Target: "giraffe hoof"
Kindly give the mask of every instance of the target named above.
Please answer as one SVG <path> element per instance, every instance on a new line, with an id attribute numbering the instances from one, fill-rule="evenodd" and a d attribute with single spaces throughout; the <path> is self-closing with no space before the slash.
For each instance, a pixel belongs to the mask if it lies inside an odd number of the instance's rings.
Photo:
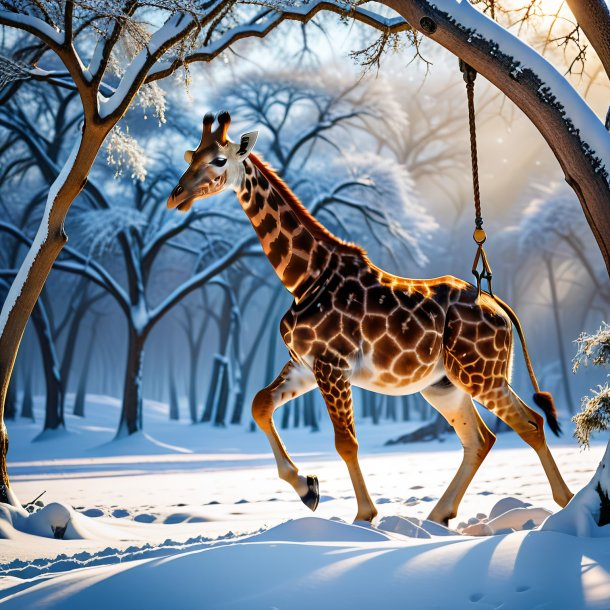
<path id="1" fill-rule="evenodd" d="M 307 475 L 307 480 L 308 490 L 306 494 L 301 497 L 302 502 L 309 508 L 314 512 L 318 506 L 320 497 L 318 480 L 315 475 Z"/>

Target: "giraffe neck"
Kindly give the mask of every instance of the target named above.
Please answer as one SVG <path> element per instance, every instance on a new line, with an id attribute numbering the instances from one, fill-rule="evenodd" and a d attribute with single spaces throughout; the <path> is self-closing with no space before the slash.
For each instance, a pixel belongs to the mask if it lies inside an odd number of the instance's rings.
<path id="1" fill-rule="evenodd" d="M 259 238 L 265 254 L 274 268 L 281 281 L 294 296 L 297 301 L 305 295 L 326 268 L 334 251 L 349 250 L 360 252 L 360 249 L 344 242 L 330 233 L 312 216 L 275 172 L 254 155 L 250 154 L 244 162 L 244 175 L 240 186 L 236 189 L 239 202 L 249 218 Z"/>

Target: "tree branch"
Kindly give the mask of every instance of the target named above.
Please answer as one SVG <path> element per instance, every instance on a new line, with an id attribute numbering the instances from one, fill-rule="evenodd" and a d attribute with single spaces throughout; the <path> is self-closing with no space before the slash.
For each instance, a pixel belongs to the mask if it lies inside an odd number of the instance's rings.
<path id="1" fill-rule="evenodd" d="M 283 22 L 289 20 L 304 23 L 308 22 L 321 11 L 333 12 L 344 17 L 348 17 L 379 30 L 390 33 L 397 33 L 411 28 L 402 17 L 385 18 L 361 7 L 354 7 L 350 2 L 321 0 L 314 0 L 307 4 L 278 11 L 264 10 L 254 19 L 246 25 L 233 28 L 206 47 L 183 58 L 178 58 L 173 61 L 160 64 L 151 70 L 145 82 L 151 82 L 169 76 L 179 68 L 194 62 L 208 62 L 229 48 L 237 41 L 248 38 L 263 38 Z"/>

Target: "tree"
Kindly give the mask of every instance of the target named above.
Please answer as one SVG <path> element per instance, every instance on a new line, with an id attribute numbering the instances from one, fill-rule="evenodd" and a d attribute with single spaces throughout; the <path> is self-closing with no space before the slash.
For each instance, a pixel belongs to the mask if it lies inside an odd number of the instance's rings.
<path id="1" fill-rule="evenodd" d="M 32 34 L 40 47 L 38 64 L 51 52 L 62 65 L 61 69 L 37 67 L 26 71 L 29 76 L 76 88 L 83 107 L 84 119 L 81 137 L 75 142 L 65 166 L 50 191 L 41 226 L 0 313 L 0 413 L 3 417 L 8 385 L 24 328 L 52 265 L 67 239 L 62 225 L 72 202 L 82 189 L 102 143 L 132 103 L 140 89 L 196 61 L 208 61 L 244 37 L 265 37 L 284 20 L 293 19 L 305 22 L 322 10 L 348 15 L 382 30 L 381 44 L 368 49 L 374 59 L 393 34 L 411 27 L 459 56 L 500 89 L 524 111 L 545 138 L 560 163 L 570 186 L 575 190 L 608 267 L 610 271 L 610 228 L 608 170 L 610 143 L 605 126 L 555 69 L 521 40 L 514 37 L 465 2 L 453 0 L 386 0 L 382 3 L 395 10 L 399 17 L 385 18 L 348 2 L 315 0 L 305 3 L 265 2 L 263 7 L 220 1 L 150 3 L 157 7 L 166 7 L 168 17 L 164 25 L 149 36 L 138 20 L 140 12 L 145 12 L 149 4 L 135 0 L 109 4 L 102 13 L 74 0 L 66 0 L 62 4 L 21 1 L 17 7 L 7 0 L 1 0 L 0 24 Z M 596 10 L 593 20 L 584 16 L 585 27 L 601 31 L 601 36 L 591 35 L 590 40 L 607 67 L 607 35 L 610 14 L 603 0 L 591 1 Z M 119 40 L 127 34 L 135 52 L 114 88 L 113 80 L 111 56 Z M 5 456 L 8 440 L 4 424 L 0 430 L 0 500 L 9 502 L 9 484 Z M 89 63 L 81 58 L 86 49 L 94 49 Z"/>

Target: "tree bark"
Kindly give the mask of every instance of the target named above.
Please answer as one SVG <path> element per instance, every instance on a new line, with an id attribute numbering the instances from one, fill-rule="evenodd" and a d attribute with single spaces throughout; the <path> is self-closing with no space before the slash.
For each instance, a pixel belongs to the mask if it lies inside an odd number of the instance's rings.
<path id="1" fill-rule="evenodd" d="M 124 383 L 123 400 L 119 425 L 116 436 L 118 438 L 135 433 L 142 429 L 142 406 L 143 402 L 142 389 L 142 380 L 144 349 L 145 337 L 137 333 L 134 329 L 130 327 L 128 345 L 127 362 Z"/>
<path id="2" fill-rule="evenodd" d="M 63 170 L 54 182 L 48 197 L 45 213 L 34 242 L 22 264 L 17 278 L 13 282 L 0 314 L 0 421 L 4 421 L 4 410 L 8 386 L 23 333 L 52 266 L 67 240 L 64 228 L 64 221 L 71 204 L 83 188 L 90 170 L 107 132 L 97 127 L 85 126 L 81 139 L 75 144 L 73 151 Z M 8 446 L 8 437 L 3 422 L 0 431 L 0 503 L 10 503 L 10 483 L 6 467 L 6 450 Z"/>
<path id="3" fill-rule="evenodd" d="M 476 9 L 465 2 L 439 2 L 435 4 L 430 0 L 382 0 L 384 4 L 394 9 L 415 29 L 429 37 L 466 62 L 507 96 L 525 113 L 544 138 L 560 164 L 566 180 L 577 196 L 604 259 L 607 270 L 610 276 L 610 187 L 608 183 L 608 167 L 603 170 L 580 137 L 581 123 L 587 120 L 580 117 L 566 117 L 566 111 L 561 104 L 560 91 L 545 91 L 544 74 L 537 74 L 527 66 L 519 66 L 518 72 L 513 58 L 494 41 L 502 27 L 481 15 L 477 23 L 485 26 L 474 34 L 467 26 L 452 17 L 445 10 L 455 11 L 463 19 L 470 11 L 479 13 Z M 514 47 L 528 46 L 515 38 L 511 41 Z M 548 70 L 555 70 L 549 65 Z"/>

